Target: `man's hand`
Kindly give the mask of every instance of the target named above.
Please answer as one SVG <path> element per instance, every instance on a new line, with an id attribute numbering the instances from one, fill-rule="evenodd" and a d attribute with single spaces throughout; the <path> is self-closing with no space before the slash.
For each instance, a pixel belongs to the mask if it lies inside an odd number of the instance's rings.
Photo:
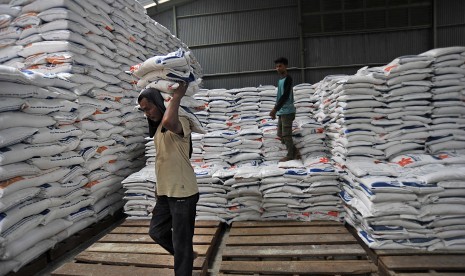
<path id="1" fill-rule="evenodd" d="M 186 93 L 188 86 L 189 85 L 185 82 L 179 82 L 179 86 L 173 92 L 173 97 L 182 98 Z"/>
<path id="2" fill-rule="evenodd" d="M 167 108 L 163 116 L 162 122 L 162 126 L 166 129 L 174 133 L 181 135 L 183 134 L 182 126 L 179 120 L 179 116 L 178 112 L 180 105 L 181 99 L 186 93 L 188 85 L 184 82 L 180 82 L 178 87 L 173 91 L 173 95 Z"/>
<path id="3" fill-rule="evenodd" d="M 273 120 L 276 119 L 276 110 L 274 108 L 270 111 L 269 115 Z"/>

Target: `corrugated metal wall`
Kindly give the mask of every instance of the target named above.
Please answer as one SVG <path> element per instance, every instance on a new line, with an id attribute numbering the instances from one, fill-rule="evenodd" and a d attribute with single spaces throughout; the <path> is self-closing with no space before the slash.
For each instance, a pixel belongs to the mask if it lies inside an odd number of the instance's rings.
<path id="1" fill-rule="evenodd" d="M 437 9 L 438 47 L 444 47 L 454 45 L 465 45 L 465 1 L 461 0 L 451 0 L 443 1 L 437 0 Z"/>
<path id="2" fill-rule="evenodd" d="M 192 46 L 196 46 L 208 44 L 227 43 L 233 43 L 245 41 L 268 39 L 278 39 L 291 36 L 298 36 L 298 27 L 295 21 L 296 13 L 297 9 L 293 6 L 278 7 L 265 10 L 254 10 L 235 13 L 224 13 L 204 15 L 199 17 L 182 17 L 181 8 L 178 9 L 178 34 L 184 41 L 188 41 Z M 275 21 L 281 16 L 282 22 Z"/>
<path id="3" fill-rule="evenodd" d="M 169 29 L 172 34 L 175 34 L 174 29 L 174 18 L 172 10 L 169 10 L 162 13 L 157 14 L 157 15 L 155 20 L 164 26 Z"/>
<path id="4" fill-rule="evenodd" d="M 333 74 L 355 74 L 357 70 L 364 66 L 376 66 L 380 64 L 385 64 L 397 57 L 404 55 L 414 55 L 428 50 L 430 42 L 429 31 L 424 29 L 399 32 L 371 33 L 333 36 L 325 37 L 314 37 L 305 39 L 306 58 L 305 63 L 307 68 L 305 80 L 313 83 L 323 79 L 326 75 Z"/>
<path id="5" fill-rule="evenodd" d="M 376 66 L 387 63 L 398 56 L 414 54 L 418 54 L 432 48 L 434 44 L 434 27 L 427 26 L 386 31 L 370 31 L 341 34 L 303 36 L 300 41 L 298 0 L 281 1 L 275 0 L 196 0 L 152 16 L 174 33 L 192 49 L 202 66 L 205 76 L 203 85 L 207 88 L 236 88 L 263 85 L 276 84 L 277 78 L 273 61 L 276 57 L 285 56 L 289 59 L 290 72 L 294 79 L 295 84 L 305 82 L 315 83 L 328 75 L 341 74 L 353 74 L 364 65 Z M 465 0 L 432 0 L 437 20 L 437 48 L 456 45 L 465 45 Z M 305 48 L 302 60 L 301 46 Z"/>
<path id="6" fill-rule="evenodd" d="M 347 35 L 307 38 L 305 46 L 308 50 L 306 56 L 307 65 L 312 66 L 322 66 L 367 63 L 382 63 L 386 62 L 386 58 L 392 59 L 401 55 L 417 54 L 422 51 L 428 48 L 429 38 L 427 30 L 412 30 L 412 31 L 378 33 Z"/>

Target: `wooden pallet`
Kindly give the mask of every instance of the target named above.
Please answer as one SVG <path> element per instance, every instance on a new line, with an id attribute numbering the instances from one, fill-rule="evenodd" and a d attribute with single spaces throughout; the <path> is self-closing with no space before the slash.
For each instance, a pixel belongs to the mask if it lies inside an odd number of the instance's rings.
<path id="1" fill-rule="evenodd" d="M 465 250 L 441 250 L 429 251 L 425 249 L 376 249 L 372 249 L 368 247 L 365 243 L 358 235 L 356 230 L 350 224 L 346 224 L 347 229 L 353 234 L 359 243 L 365 250 L 372 261 L 378 266 L 381 256 L 400 256 L 403 258 L 407 258 L 410 256 L 418 255 L 422 256 L 445 255 L 461 255 L 465 256 Z"/>
<path id="2" fill-rule="evenodd" d="M 56 270 L 51 274 L 55 276 L 86 275 L 128 275 L 132 276 L 137 275 L 174 275 L 174 258 L 160 246 L 151 239 L 148 234 L 150 220 L 139 220 L 135 221 L 127 220 L 96 242 L 74 258 L 73 262 L 67 263 Z M 209 260 L 215 248 L 215 244 L 221 231 L 221 223 L 212 221 L 197 221 L 194 236 L 194 250 L 198 252 L 199 256 L 194 262 L 194 270 L 193 275 L 207 275 L 208 267 Z"/>
<path id="3" fill-rule="evenodd" d="M 94 238 L 111 226 L 118 223 L 118 221 L 122 222 L 124 218 L 124 215 L 121 209 L 121 212 L 117 212 L 114 216 L 108 216 L 98 222 L 93 224 L 86 228 L 76 233 L 65 240 L 59 243 L 53 248 L 49 250 L 49 257 L 50 261 L 54 261 L 61 257 L 67 253 L 73 250 L 80 245 Z"/>
<path id="4" fill-rule="evenodd" d="M 380 256 L 378 266 L 380 276 L 450 276 L 455 275 L 453 276 L 465 275 L 465 255 L 457 255 L 447 254 L 439 255 L 426 254 L 422 255 L 408 255 L 386 256 Z"/>
<path id="5" fill-rule="evenodd" d="M 368 259 L 365 251 L 357 242 L 353 235 L 349 233 L 342 223 L 327 221 L 303 222 L 272 221 L 270 222 L 237 222 L 233 223 L 222 254 L 222 262 L 220 268 L 220 275 L 307 275 L 370 275 L 378 270 L 376 266 Z"/>

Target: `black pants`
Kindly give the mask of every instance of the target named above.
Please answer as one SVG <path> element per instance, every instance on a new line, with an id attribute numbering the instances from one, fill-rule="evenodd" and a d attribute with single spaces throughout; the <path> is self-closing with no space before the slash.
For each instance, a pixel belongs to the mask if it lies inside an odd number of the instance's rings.
<path id="1" fill-rule="evenodd" d="M 175 198 L 164 196 L 159 196 L 155 205 L 149 231 L 150 237 L 171 254 L 174 255 L 174 268 L 176 276 L 191 276 L 193 268 L 193 238 L 195 225 L 196 205 L 199 199 L 199 193 L 195 195 L 183 198 Z"/>

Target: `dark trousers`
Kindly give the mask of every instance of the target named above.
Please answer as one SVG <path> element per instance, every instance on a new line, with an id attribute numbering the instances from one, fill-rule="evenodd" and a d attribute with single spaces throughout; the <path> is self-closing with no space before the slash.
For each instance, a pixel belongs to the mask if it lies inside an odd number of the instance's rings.
<path id="1" fill-rule="evenodd" d="M 171 254 L 174 255 L 174 268 L 176 276 L 191 276 L 193 268 L 193 239 L 195 223 L 196 209 L 196 204 L 199 199 L 199 194 L 184 198 L 175 198 L 164 196 L 159 196 L 153 211 L 153 215 L 151 220 L 149 232 L 150 237 Z"/>
<path id="2" fill-rule="evenodd" d="M 292 159 L 295 157 L 297 149 L 296 148 L 293 141 L 292 136 L 292 125 L 295 118 L 295 113 L 290 113 L 292 114 L 285 114 L 278 116 L 278 123 L 277 136 L 280 138 L 282 143 L 285 144 L 288 152 L 287 155 L 288 158 Z"/>

